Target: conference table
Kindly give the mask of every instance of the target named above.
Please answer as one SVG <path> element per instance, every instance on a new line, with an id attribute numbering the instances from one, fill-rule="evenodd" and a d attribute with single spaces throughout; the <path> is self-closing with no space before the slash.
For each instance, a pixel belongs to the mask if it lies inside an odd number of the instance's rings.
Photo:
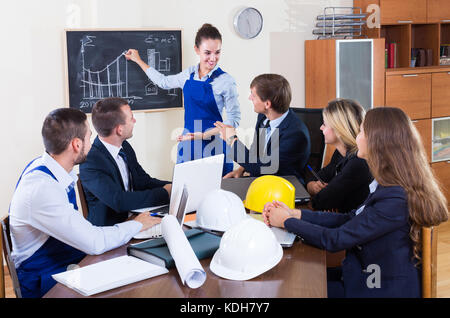
<path id="1" fill-rule="evenodd" d="M 100 298 L 322 298 L 327 297 L 326 264 L 326 251 L 308 245 L 297 239 L 292 246 L 283 248 L 283 258 L 275 267 L 253 279 L 244 281 L 235 281 L 222 278 L 214 274 L 209 267 L 211 258 L 200 260 L 207 277 L 203 285 L 196 289 L 189 288 L 182 283 L 176 267 L 170 269 L 168 273 L 90 296 Z M 132 240 L 127 244 L 98 256 L 88 255 L 77 265 L 81 267 L 125 255 L 127 251 L 127 245 L 139 242 L 138 240 Z M 43 298 L 84 298 L 84 296 L 58 282 Z M 194 219 L 196 214 L 186 215 L 186 221 Z"/>

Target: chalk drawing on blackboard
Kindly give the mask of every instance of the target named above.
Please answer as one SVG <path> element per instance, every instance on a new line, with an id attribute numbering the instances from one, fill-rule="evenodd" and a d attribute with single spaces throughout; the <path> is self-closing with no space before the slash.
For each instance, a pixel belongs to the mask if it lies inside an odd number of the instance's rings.
<path id="1" fill-rule="evenodd" d="M 176 42 L 177 40 L 174 35 L 170 35 L 169 37 L 162 37 L 151 35 L 149 35 L 145 40 L 145 42 L 149 44 L 156 43 L 167 43 L 169 44 L 173 42 Z"/>
<path id="2" fill-rule="evenodd" d="M 148 65 L 152 68 L 160 72 L 170 72 L 171 70 L 170 58 L 161 59 L 160 53 L 154 49 L 147 49 Z M 145 87 L 146 95 L 149 96 L 154 95 L 158 95 L 158 87 L 154 83 L 150 81 Z M 175 89 L 167 89 L 167 95 L 178 96 Z"/>
<path id="3" fill-rule="evenodd" d="M 106 65 L 103 69 L 95 71 L 85 67 L 85 46 L 94 47 L 93 40 L 94 36 L 86 35 L 86 41 L 81 40 L 82 68 L 82 79 L 81 79 L 83 91 L 83 99 L 102 99 L 106 97 L 120 97 L 128 99 L 143 99 L 139 96 L 129 96 L 128 91 L 128 62 L 124 56 L 126 51 L 123 52 L 111 62 Z M 121 74 L 125 74 L 125 78 L 121 78 Z M 111 76 L 112 71 L 114 72 L 115 76 Z M 89 108 L 89 105 L 84 106 Z"/>

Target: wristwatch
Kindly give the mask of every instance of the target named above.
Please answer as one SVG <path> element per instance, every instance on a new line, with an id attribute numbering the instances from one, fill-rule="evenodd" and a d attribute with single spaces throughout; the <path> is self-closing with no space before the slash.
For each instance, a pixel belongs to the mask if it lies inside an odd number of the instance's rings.
<path id="1" fill-rule="evenodd" d="M 227 143 L 230 144 L 235 140 L 233 139 L 237 139 L 238 137 L 237 135 L 233 135 L 227 138 Z"/>

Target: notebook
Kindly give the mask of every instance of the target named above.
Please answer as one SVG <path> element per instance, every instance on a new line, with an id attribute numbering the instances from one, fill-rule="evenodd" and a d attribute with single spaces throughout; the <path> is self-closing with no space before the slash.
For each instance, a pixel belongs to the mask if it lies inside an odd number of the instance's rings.
<path id="1" fill-rule="evenodd" d="M 72 289 L 85 296 L 89 296 L 122 286 L 153 277 L 168 273 L 168 270 L 164 267 L 153 264 L 131 256 L 125 255 L 83 267 L 53 275 L 52 276 L 56 281 Z"/>
<path id="2" fill-rule="evenodd" d="M 160 266 L 164 266 L 167 268 L 171 268 L 175 266 L 175 262 L 164 238 L 159 238 L 131 245 L 127 247 L 127 253 L 130 255 Z M 184 232 L 194 252 L 198 259 L 202 259 L 212 257 L 216 250 L 219 248 L 221 237 L 196 229 L 192 229 Z"/>

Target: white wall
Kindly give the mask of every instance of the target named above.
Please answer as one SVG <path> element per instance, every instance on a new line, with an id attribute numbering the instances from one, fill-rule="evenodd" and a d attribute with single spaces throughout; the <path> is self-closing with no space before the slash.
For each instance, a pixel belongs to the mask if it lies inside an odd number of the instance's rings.
<path id="1" fill-rule="evenodd" d="M 44 152 L 40 132 L 43 119 L 52 109 L 65 106 L 65 83 L 63 63 L 63 28 L 68 27 L 97 28 L 181 28 L 183 32 L 183 68 L 198 62 L 192 47 L 196 31 L 205 22 L 213 23 L 221 32 L 223 39 L 223 51 L 220 66 L 237 80 L 242 115 L 241 128 L 251 133 L 256 117 L 248 97 L 250 81 L 258 74 L 272 72 L 284 74 L 293 85 L 293 105 L 304 107 L 304 40 L 311 39 L 315 17 L 322 12 L 324 6 L 351 6 L 352 0 L 323 1 L 319 0 L 166 0 L 162 1 L 148 0 L 18 0 L 4 2 L 0 11 L 0 39 L 2 43 L 0 53 L 0 95 L 2 104 L 4 132 L 1 141 L 0 172 L 0 216 L 6 215 L 15 184 L 26 163 Z M 176 129 L 183 126 L 183 112 L 178 110 L 156 113 L 135 113 L 137 121 L 134 136 L 130 141 L 135 148 L 142 166 L 153 176 L 165 179 L 172 178 L 173 161 L 169 159 L 175 143 L 172 139 L 176 134 Z M 256 38 L 251 40 L 240 39 L 234 32 L 232 22 L 234 14 L 244 6 L 255 6 L 264 16 L 263 32 Z M 279 44 L 285 42 L 283 47 Z"/>

